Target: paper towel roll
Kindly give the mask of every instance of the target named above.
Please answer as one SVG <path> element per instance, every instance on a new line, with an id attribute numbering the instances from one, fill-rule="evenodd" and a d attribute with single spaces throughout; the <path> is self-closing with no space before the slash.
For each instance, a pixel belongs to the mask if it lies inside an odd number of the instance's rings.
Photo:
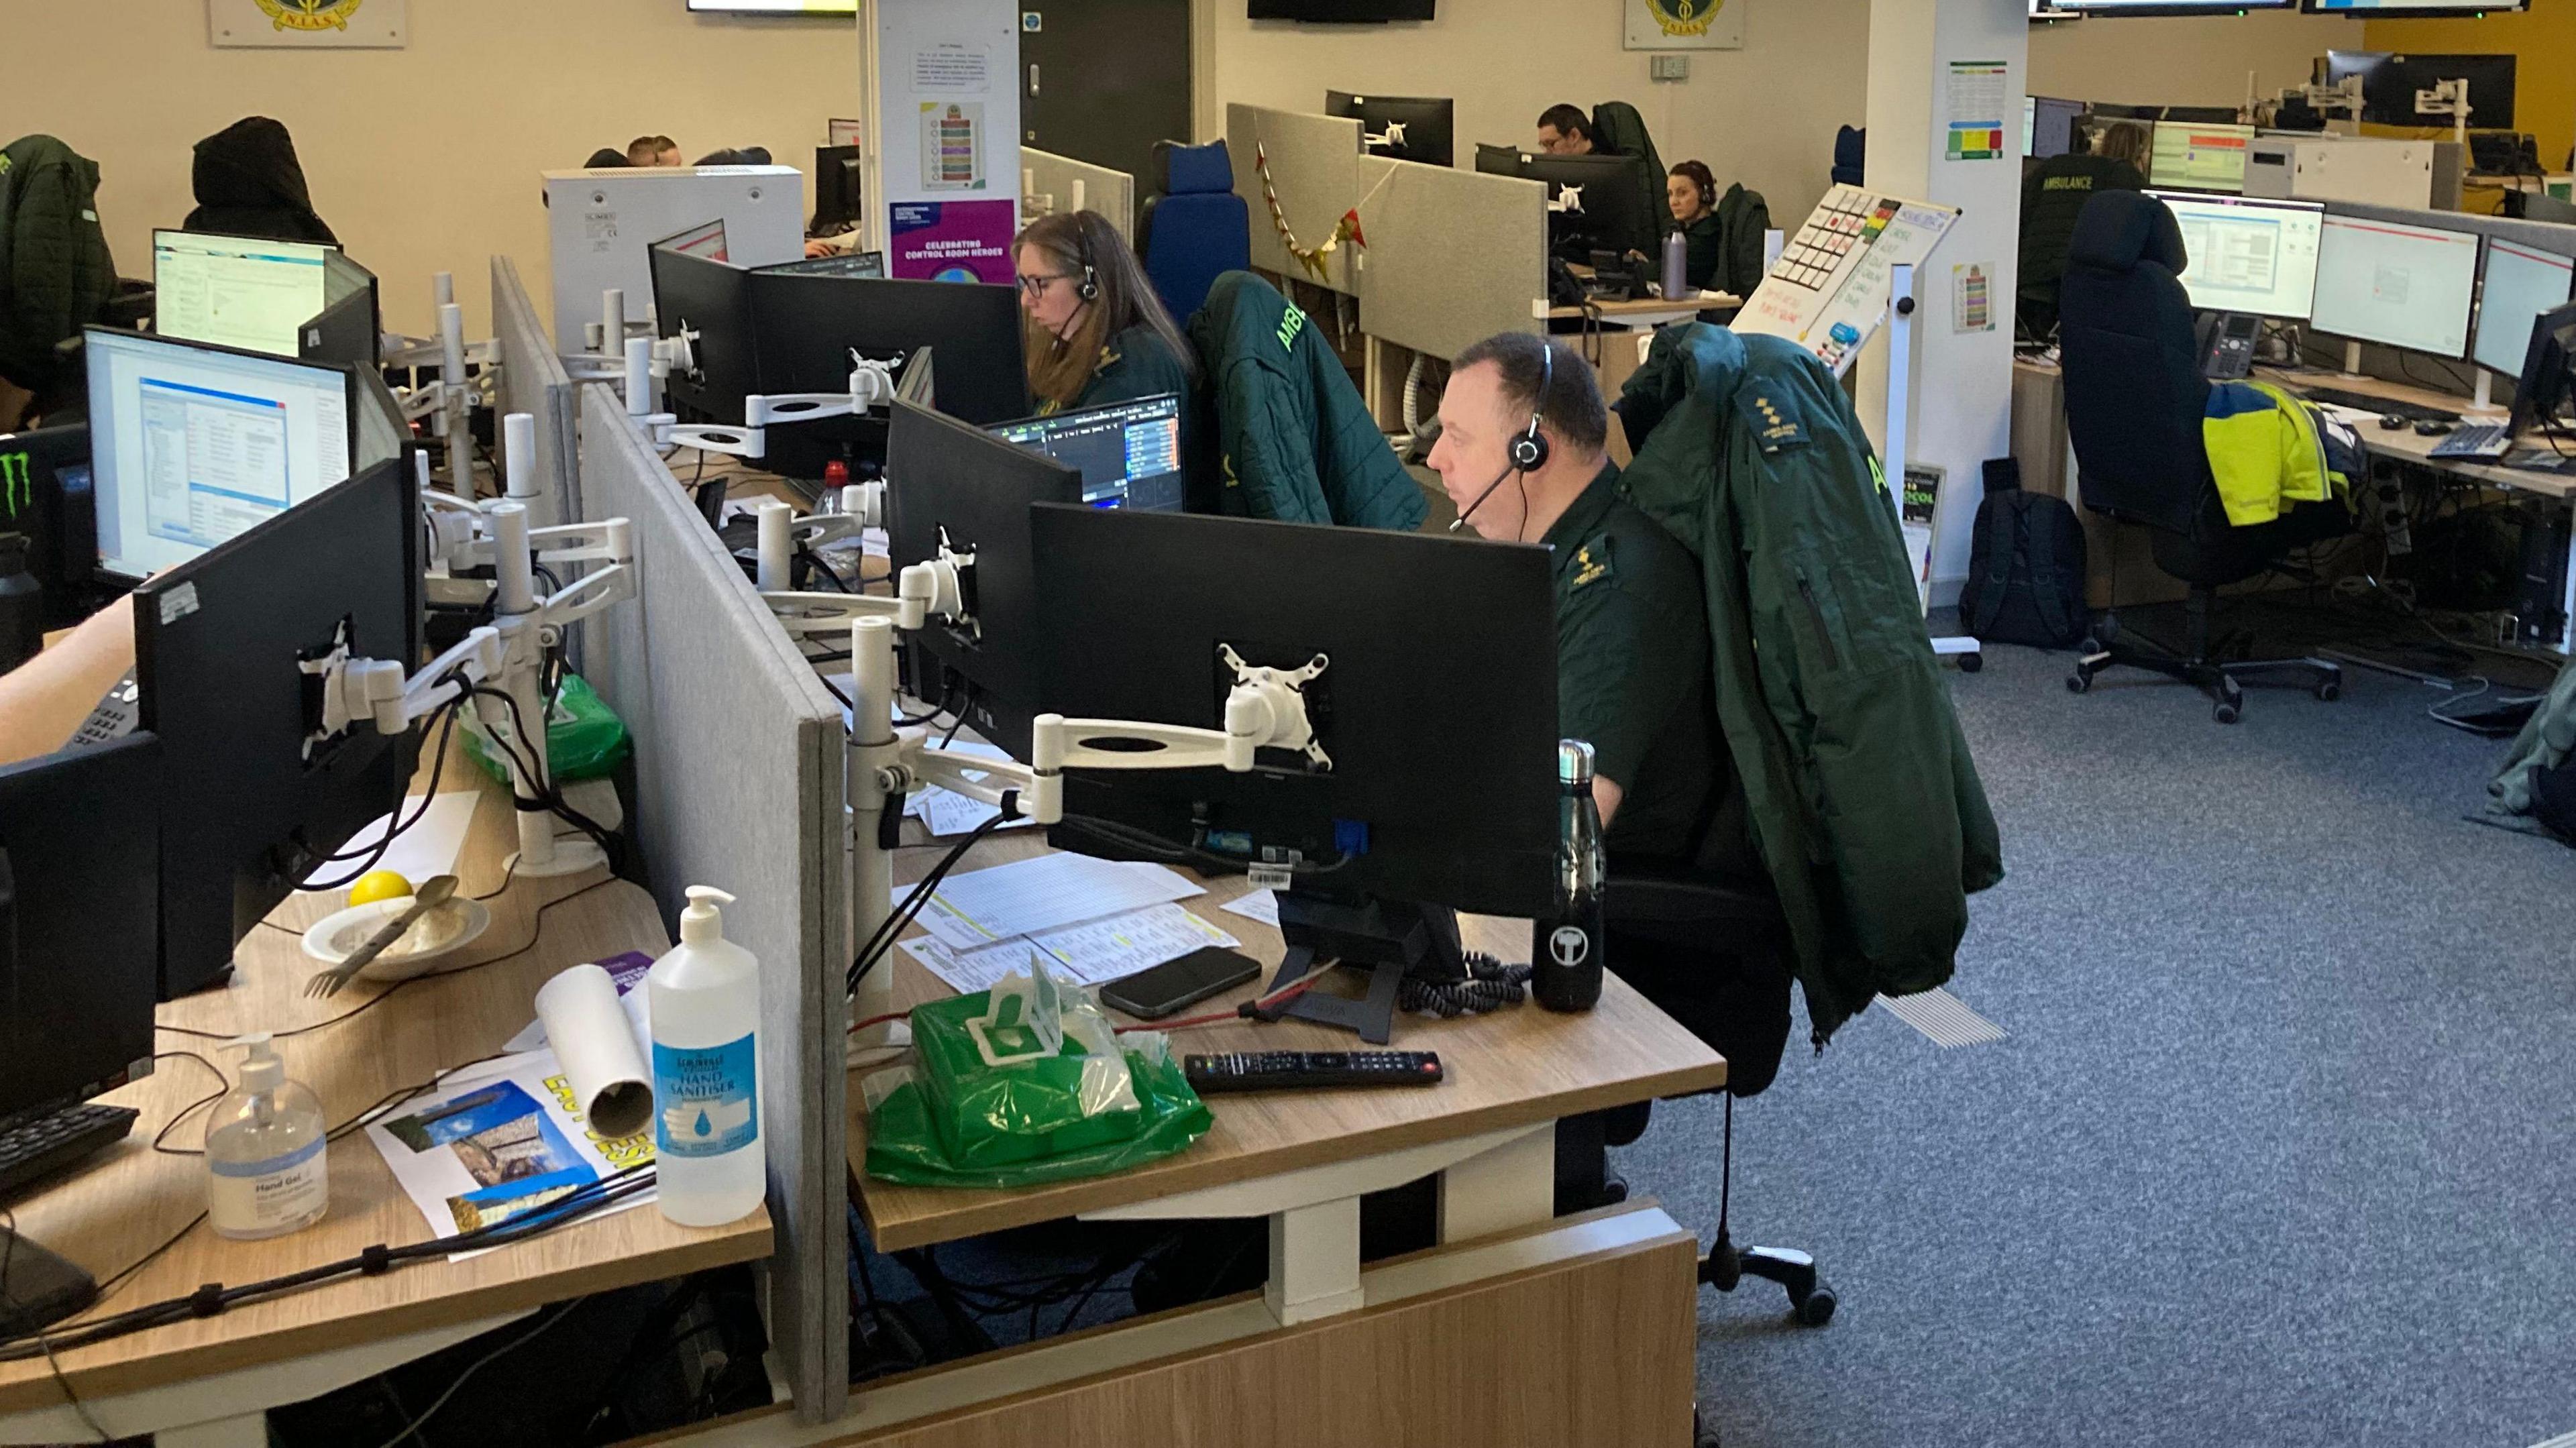
<path id="1" fill-rule="evenodd" d="M 650 1073 L 636 1047 L 634 1033 L 609 974 L 597 964 L 581 964 L 561 972 L 542 987 L 536 996 L 536 1012 L 591 1128 L 606 1138 L 622 1138 L 646 1130 L 652 1121 L 653 1099 Z"/>

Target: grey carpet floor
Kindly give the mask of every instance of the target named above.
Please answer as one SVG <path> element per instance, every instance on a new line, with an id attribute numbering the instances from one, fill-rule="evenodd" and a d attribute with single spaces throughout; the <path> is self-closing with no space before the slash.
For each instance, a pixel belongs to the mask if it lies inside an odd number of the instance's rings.
<path id="1" fill-rule="evenodd" d="M 2341 703 L 2258 689 L 2240 726 L 2218 727 L 2194 690 L 2107 678 L 2087 698 L 2063 691 L 2066 657 L 2004 647 L 1953 691 L 2003 829 L 2010 879 L 1978 899 L 1952 990 L 2011 1034 L 2003 1041 L 1944 1052 L 1883 1010 L 1868 1012 L 1815 1058 L 1795 1043 L 1776 1087 L 1737 1110 L 1736 1237 L 1814 1250 L 1842 1303 L 1829 1328 L 1795 1328 L 1768 1283 L 1700 1296 L 1700 1392 L 1729 1448 L 1937 1448 L 2019 1444 L 2523 1448 L 2576 1427 L 2576 851 L 2466 822 L 2501 746 L 2423 720 L 2427 688 L 2354 670 Z M 1618 1168 L 1708 1238 L 1718 1202 L 1718 1104 L 1668 1103 Z"/>

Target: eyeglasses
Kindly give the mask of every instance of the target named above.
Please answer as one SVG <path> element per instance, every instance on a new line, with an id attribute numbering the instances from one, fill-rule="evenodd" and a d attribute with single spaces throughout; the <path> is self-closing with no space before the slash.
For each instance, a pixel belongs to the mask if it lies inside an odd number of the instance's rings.
<path id="1" fill-rule="evenodd" d="M 1017 283 L 1020 291 L 1024 296 L 1035 297 L 1043 293 L 1047 286 L 1053 282 L 1073 279 L 1072 274 L 1061 274 L 1017 275 Z"/>

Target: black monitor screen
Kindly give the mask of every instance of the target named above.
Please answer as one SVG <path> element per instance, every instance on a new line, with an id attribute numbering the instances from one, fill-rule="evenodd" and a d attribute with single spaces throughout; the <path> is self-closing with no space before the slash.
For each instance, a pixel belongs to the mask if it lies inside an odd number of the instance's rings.
<path id="1" fill-rule="evenodd" d="M 1445 167 L 1454 164 L 1454 102 L 1446 98 L 1380 96 L 1327 91 L 1325 114 L 1360 120 L 1363 124 L 1363 143 L 1369 154 Z"/>
<path id="2" fill-rule="evenodd" d="M 1082 501 L 1098 507 L 1177 512 L 1183 510 L 1184 486 L 1179 436 L 1179 397 L 1167 395 L 1031 419 L 994 428 L 993 433 L 1077 469 L 1082 477 Z"/>

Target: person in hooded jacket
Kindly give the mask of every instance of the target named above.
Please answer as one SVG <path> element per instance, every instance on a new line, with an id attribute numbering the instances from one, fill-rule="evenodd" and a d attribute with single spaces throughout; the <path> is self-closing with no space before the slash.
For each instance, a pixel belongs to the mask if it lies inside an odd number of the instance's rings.
<path id="1" fill-rule="evenodd" d="M 250 117 L 196 143 L 192 184 L 197 205 L 182 224 L 186 231 L 336 245 L 339 239 L 315 212 L 289 131 L 281 122 L 265 117 Z"/>

